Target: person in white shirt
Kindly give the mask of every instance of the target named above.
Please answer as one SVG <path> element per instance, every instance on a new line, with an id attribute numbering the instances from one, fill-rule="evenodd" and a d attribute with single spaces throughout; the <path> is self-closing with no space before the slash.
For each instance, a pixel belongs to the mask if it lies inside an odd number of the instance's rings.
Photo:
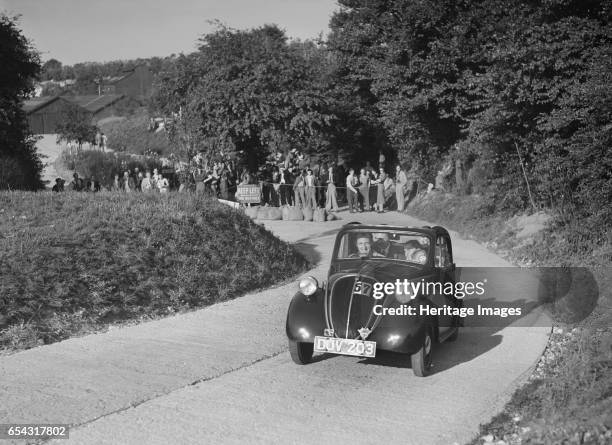
<path id="1" fill-rule="evenodd" d="M 147 171 L 141 183 L 141 191 L 144 192 L 149 192 L 152 190 L 151 173 Z"/>
<path id="2" fill-rule="evenodd" d="M 311 169 L 307 169 L 307 174 L 305 178 L 305 189 L 306 203 L 305 207 L 310 207 L 316 210 L 317 206 L 316 197 L 315 178 Z"/>
<path id="3" fill-rule="evenodd" d="M 404 209 L 405 192 L 408 184 L 408 180 L 406 174 L 399 164 L 396 167 L 396 191 L 397 211 L 401 213 Z"/>
<path id="4" fill-rule="evenodd" d="M 358 190 L 361 196 L 361 207 L 362 211 L 369 211 L 371 210 L 369 194 L 370 192 L 370 177 L 365 168 L 361 168 L 360 173 L 359 179 L 360 185 Z"/>
<path id="5" fill-rule="evenodd" d="M 326 183 L 327 183 L 326 210 L 329 211 L 333 209 L 333 211 L 338 211 L 337 195 L 336 186 L 336 174 L 334 167 L 331 163 L 328 165 L 328 171 Z"/>
<path id="6" fill-rule="evenodd" d="M 167 193 L 169 190 L 169 182 L 167 178 L 166 178 L 162 176 L 164 175 L 160 174 L 157 181 L 157 185 L 159 189 L 160 193 Z"/>
<path id="7" fill-rule="evenodd" d="M 352 167 L 349 171 L 349 174 L 346 179 L 347 195 L 348 204 L 350 213 L 354 213 L 356 209 L 358 212 L 358 193 L 356 188 L 357 184 L 357 179 L 354 174 L 354 170 Z"/>
<path id="8" fill-rule="evenodd" d="M 158 169 L 156 168 L 154 168 L 152 176 L 150 182 L 151 180 L 151 185 L 153 190 L 157 190 L 158 189 L 157 184 L 157 180 L 159 175 L 158 173 Z"/>

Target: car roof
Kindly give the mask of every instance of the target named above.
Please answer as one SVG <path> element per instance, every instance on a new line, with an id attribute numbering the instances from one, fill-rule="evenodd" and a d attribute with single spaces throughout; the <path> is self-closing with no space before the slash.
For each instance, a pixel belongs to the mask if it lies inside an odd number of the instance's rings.
<path id="1" fill-rule="evenodd" d="M 357 229 L 360 230 L 381 230 L 410 231 L 420 233 L 431 236 L 444 235 L 450 236 L 447 230 L 440 226 L 426 226 L 420 227 L 404 226 L 381 224 L 375 225 L 367 224 L 363 224 L 359 222 L 351 222 L 342 226 L 339 234 L 348 231 Z"/>

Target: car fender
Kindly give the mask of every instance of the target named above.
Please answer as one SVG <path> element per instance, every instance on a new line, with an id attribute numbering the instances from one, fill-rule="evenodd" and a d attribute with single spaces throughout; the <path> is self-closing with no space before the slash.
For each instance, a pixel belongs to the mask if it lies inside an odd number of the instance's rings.
<path id="1" fill-rule="evenodd" d="M 434 341 L 437 341 L 438 335 L 437 317 L 433 316 L 420 316 L 386 315 L 381 317 L 380 321 L 368 339 L 377 342 L 377 348 L 384 350 L 402 353 L 412 354 L 418 351 L 422 346 L 427 328 L 431 327 L 434 335 Z M 399 303 L 395 302 L 389 307 L 400 307 Z M 428 299 L 424 304 L 433 304 Z"/>
<path id="2" fill-rule="evenodd" d="M 325 316 L 325 295 L 323 289 L 319 288 L 314 294 L 308 297 L 299 292 L 295 294 L 289 306 L 286 322 L 286 332 L 289 339 L 295 341 L 313 343 L 315 336 L 323 334 L 326 327 Z"/>

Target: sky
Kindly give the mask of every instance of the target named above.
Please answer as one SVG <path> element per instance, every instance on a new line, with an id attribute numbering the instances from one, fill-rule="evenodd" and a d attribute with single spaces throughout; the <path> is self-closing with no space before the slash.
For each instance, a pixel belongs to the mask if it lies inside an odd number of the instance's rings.
<path id="1" fill-rule="evenodd" d="M 335 0 L 124 0 L 0 0 L 0 10 L 12 16 L 20 14 L 19 27 L 40 53 L 43 61 L 54 58 L 67 65 L 88 61 L 100 62 L 184 53 L 195 51 L 198 37 L 215 29 L 209 21 L 218 19 L 230 28 L 245 29 L 273 23 L 284 29 L 289 37 L 302 39 L 315 38 L 321 33 L 327 34 L 330 16 L 338 7 Z"/>

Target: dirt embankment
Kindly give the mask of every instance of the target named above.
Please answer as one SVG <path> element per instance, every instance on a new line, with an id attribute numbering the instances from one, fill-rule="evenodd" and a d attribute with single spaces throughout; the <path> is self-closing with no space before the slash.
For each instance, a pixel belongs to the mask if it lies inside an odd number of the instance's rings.
<path id="1" fill-rule="evenodd" d="M 407 209 L 409 214 L 435 220 L 463 233 L 467 233 L 511 262 L 524 266 L 574 267 L 587 270 L 596 280 L 599 294 L 598 303 L 589 317 L 575 322 L 558 321 L 544 353 L 528 383 L 517 391 L 501 413 L 481 428 L 480 434 L 470 444 L 494 443 L 498 444 L 519 443 L 610 443 L 612 436 L 612 400 L 608 397 L 612 382 L 612 239 L 593 245 L 587 245 L 578 234 L 567 228 L 554 227 L 555 219 L 543 211 L 532 214 L 506 215 L 489 208 L 484 200 L 477 196 L 458 197 L 448 193 L 434 192 L 418 196 Z"/>

